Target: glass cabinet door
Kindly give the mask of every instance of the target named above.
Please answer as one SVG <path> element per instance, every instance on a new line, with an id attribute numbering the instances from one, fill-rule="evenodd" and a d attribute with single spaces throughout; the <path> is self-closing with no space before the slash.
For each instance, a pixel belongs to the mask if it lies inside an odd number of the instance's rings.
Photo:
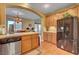
<path id="1" fill-rule="evenodd" d="M 72 40 L 73 38 L 73 19 L 71 18 L 66 18 L 68 19 L 64 19 L 64 37 L 65 39 Z"/>

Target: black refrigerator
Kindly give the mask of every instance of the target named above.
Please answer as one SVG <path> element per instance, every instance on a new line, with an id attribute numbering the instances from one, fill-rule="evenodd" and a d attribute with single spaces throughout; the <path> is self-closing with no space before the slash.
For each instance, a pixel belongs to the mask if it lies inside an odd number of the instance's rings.
<path id="1" fill-rule="evenodd" d="M 57 47 L 69 52 L 73 53 L 74 54 L 79 54 L 79 21 L 78 17 L 68 17 L 61 19 L 57 20 Z"/>

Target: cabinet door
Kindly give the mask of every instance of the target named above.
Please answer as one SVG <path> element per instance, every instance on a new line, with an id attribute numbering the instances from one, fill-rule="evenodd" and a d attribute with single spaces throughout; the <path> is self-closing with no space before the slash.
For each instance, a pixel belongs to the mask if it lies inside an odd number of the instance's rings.
<path id="1" fill-rule="evenodd" d="M 34 48 L 38 47 L 39 43 L 39 36 L 37 35 L 32 35 L 32 48 Z"/>
<path id="2" fill-rule="evenodd" d="M 51 33 L 46 33 L 48 34 L 48 38 L 47 41 L 51 43 L 51 38 L 52 40 L 51 35 Z"/>
<path id="3" fill-rule="evenodd" d="M 50 27 L 49 26 L 50 20 L 49 22 L 50 18 L 48 17 L 46 17 L 45 23 L 46 27 Z"/>
<path id="4" fill-rule="evenodd" d="M 53 14 L 52 16 L 51 14 L 50 19 L 49 21 L 51 22 L 49 23 L 51 27 L 52 25 L 53 27 L 54 23 Z"/>
<path id="5" fill-rule="evenodd" d="M 56 33 L 52 33 L 51 36 L 51 42 L 54 44 L 56 44 Z"/>
<path id="6" fill-rule="evenodd" d="M 79 6 L 77 12 L 79 18 L 79 10 L 78 12 L 79 8 Z"/>
<path id="7" fill-rule="evenodd" d="M 72 15 L 73 16 L 79 16 L 77 15 L 78 11 L 77 13 L 78 9 L 77 7 L 74 8 L 70 9 L 66 11 L 68 13 Z"/>
<path id="8" fill-rule="evenodd" d="M 22 53 L 26 52 L 30 50 L 31 50 L 31 36 L 23 36 L 22 39 Z"/>
<path id="9" fill-rule="evenodd" d="M 53 16 L 54 22 L 53 21 L 54 26 L 58 27 L 57 26 L 57 19 L 58 21 L 57 15 L 55 15 Z"/>
<path id="10" fill-rule="evenodd" d="M 5 23 L 6 19 L 6 10 L 5 12 L 6 8 L 6 5 L 1 3 L 0 6 L 0 25 L 6 25 L 6 21 Z"/>
<path id="11" fill-rule="evenodd" d="M 57 19 L 62 19 L 63 17 L 63 12 L 59 13 L 56 14 Z"/>
<path id="12" fill-rule="evenodd" d="M 73 46 L 73 41 L 68 40 L 64 40 L 64 50 L 74 53 Z"/>
<path id="13" fill-rule="evenodd" d="M 47 33 L 45 31 L 43 34 L 43 40 L 46 41 L 47 41 L 48 37 Z"/>

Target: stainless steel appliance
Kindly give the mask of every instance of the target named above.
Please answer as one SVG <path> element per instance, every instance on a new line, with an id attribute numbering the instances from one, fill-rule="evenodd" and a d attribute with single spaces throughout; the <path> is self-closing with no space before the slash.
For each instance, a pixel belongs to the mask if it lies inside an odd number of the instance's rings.
<path id="1" fill-rule="evenodd" d="M 21 54 L 21 43 L 20 39 L 21 41 L 20 37 L 12 37 L 14 38 L 1 39 L 0 40 L 0 55 L 17 55 Z"/>

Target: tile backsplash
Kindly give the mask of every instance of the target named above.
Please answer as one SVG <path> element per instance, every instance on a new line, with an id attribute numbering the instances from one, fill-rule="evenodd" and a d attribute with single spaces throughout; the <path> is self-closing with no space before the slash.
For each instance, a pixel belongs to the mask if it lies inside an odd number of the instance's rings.
<path id="1" fill-rule="evenodd" d="M 49 27 L 48 31 L 56 33 L 56 31 L 57 31 L 55 26 L 50 26 L 52 27 Z"/>

